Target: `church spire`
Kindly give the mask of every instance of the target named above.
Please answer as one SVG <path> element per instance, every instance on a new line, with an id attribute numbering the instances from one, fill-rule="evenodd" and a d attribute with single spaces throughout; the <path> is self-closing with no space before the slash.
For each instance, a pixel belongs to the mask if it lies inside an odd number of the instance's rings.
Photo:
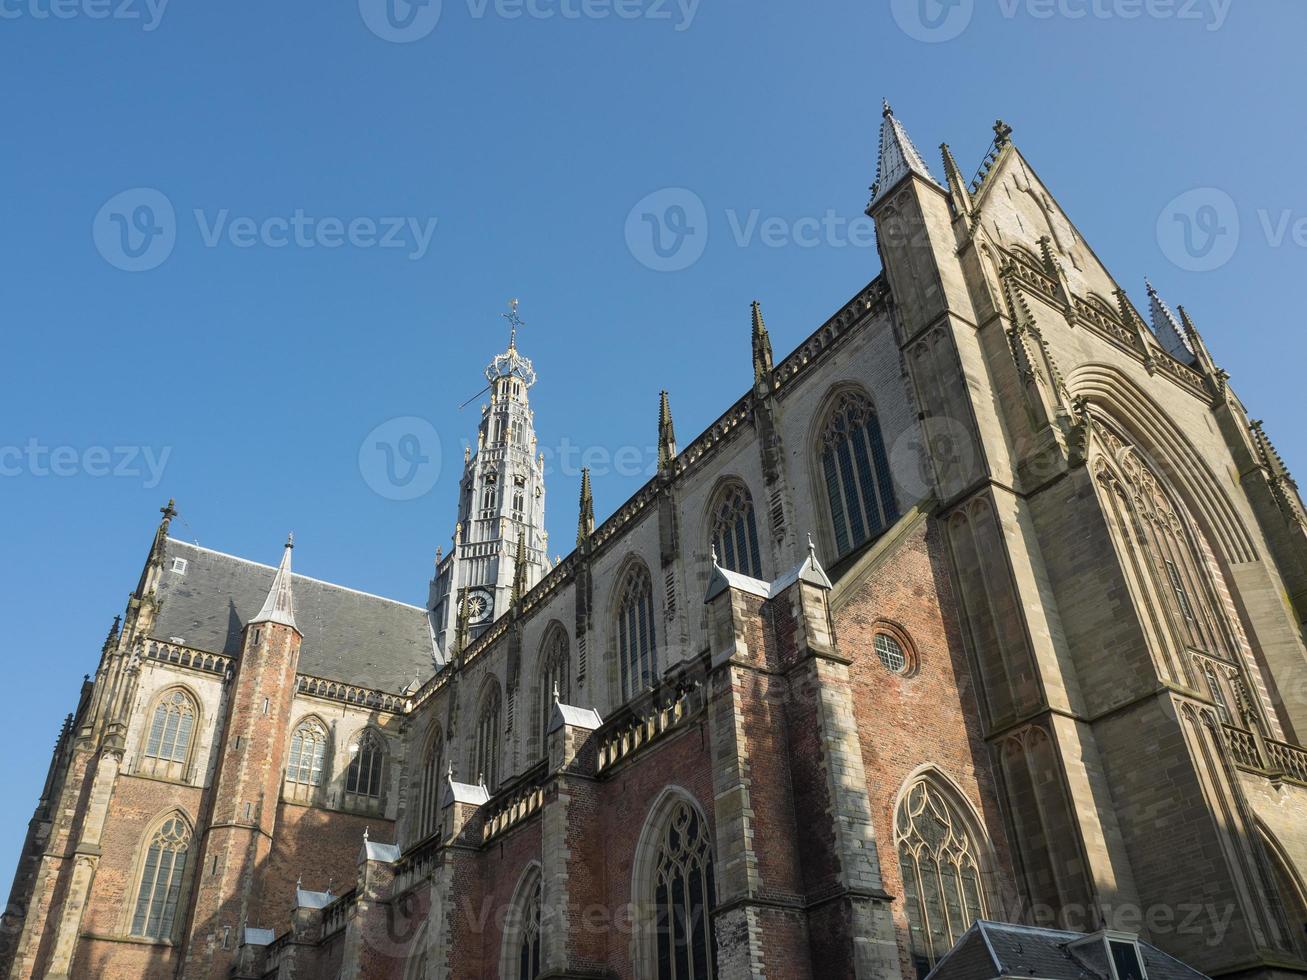
<path id="1" fill-rule="evenodd" d="M 952 198 L 955 210 L 959 215 L 970 215 L 972 210 L 972 200 L 963 175 L 947 143 L 942 143 L 940 148 L 943 159 L 944 172 L 949 191 Z"/>
<path id="2" fill-rule="evenodd" d="M 885 196 L 905 178 L 913 174 L 938 187 L 921 156 L 903 126 L 895 116 L 889 102 L 884 100 L 883 107 L 877 175 L 872 188 L 872 198 L 868 206 L 868 211 L 875 207 Z"/>
<path id="3" fill-rule="evenodd" d="M 674 426 L 669 403 L 669 396 L 667 391 L 663 390 L 660 394 L 659 427 L 659 471 L 666 470 L 677 455 L 677 450 Z"/>
<path id="4" fill-rule="evenodd" d="M 289 535 L 285 547 L 281 561 L 277 570 L 270 590 L 261 610 L 250 622 L 254 624 L 259 623 L 275 623 L 297 629 L 294 617 L 292 587 L 291 555 L 293 548 L 293 535 Z"/>
<path id="5" fill-rule="evenodd" d="M 580 495 L 578 524 L 576 544 L 579 548 L 593 533 L 595 525 L 594 511 L 589 468 L 583 468 Z"/>
<path id="6" fill-rule="evenodd" d="M 1193 348 L 1185 334 L 1184 328 L 1167 304 L 1163 301 L 1149 279 L 1145 278 L 1145 283 L 1150 302 L 1150 318 L 1153 331 L 1166 351 L 1178 360 L 1191 364 L 1196 360 Z"/>
<path id="7" fill-rule="evenodd" d="M 769 335 L 763 319 L 760 303 L 755 300 L 752 304 L 752 350 L 755 384 L 770 380 L 773 369 L 773 354 Z"/>

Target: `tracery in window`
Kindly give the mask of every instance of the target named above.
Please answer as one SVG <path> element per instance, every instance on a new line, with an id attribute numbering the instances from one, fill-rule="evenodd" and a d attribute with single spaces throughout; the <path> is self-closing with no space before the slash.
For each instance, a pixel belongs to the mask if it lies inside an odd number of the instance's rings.
<path id="1" fill-rule="evenodd" d="M 743 484 L 736 482 L 730 484 L 719 492 L 712 509 L 711 544 L 720 566 L 759 579 L 763 576 L 754 505 L 750 494 Z"/>
<path id="2" fill-rule="evenodd" d="M 384 743 L 379 735 L 371 729 L 366 729 L 350 747 L 350 756 L 346 772 L 346 791 L 351 794 L 376 799 L 382 796 L 385 755 Z"/>
<path id="3" fill-rule="evenodd" d="M 555 693 L 563 703 L 567 703 L 569 695 L 569 650 L 567 632 L 556 623 L 548 632 L 542 649 L 540 675 L 539 733 L 543 752 L 549 724 L 552 719 Z"/>
<path id="4" fill-rule="evenodd" d="M 712 847 L 707 828 L 695 808 L 683 799 L 672 806 L 658 839 L 652 880 L 653 935 L 657 980 L 712 980 L 717 975 L 716 954 L 711 915 L 716 902 Z"/>
<path id="5" fill-rule="evenodd" d="M 191 843 L 191 829 L 180 813 L 168 817 L 150 838 L 141 868 L 141 873 L 130 931 L 135 936 L 158 940 L 169 939 L 173 934 L 181 891 Z"/>
<path id="6" fill-rule="evenodd" d="M 428 741 L 423 759 L 422 780 L 419 805 L 418 838 L 424 839 L 434 833 L 438 829 L 440 789 L 442 774 L 442 763 L 443 741 L 441 733 L 437 729 Z"/>
<path id="7" fill-rule="evenodd" d="M 1094 470 L 1099 483 L 1108 490 L 1107 500 L 1129 557 L 1141 573 L 1145 601 L 1155 602 L 1160 619 L 1171 624 L 1171 635 L 1181 644 L 1238 663 L 1241 657 L 1231 621 L 1219 596 L 1217 583 L 1205 553 L 1200 534 L 1189 515 L 1135 447 L 1129 445 L 1101 422 L 1094 430 L 1104 450 Z"/>
<path id="8" fill-rule="evenodd" d="M 173 689 L 162 696 L 155 705 L 138 772 L 176 779 L 185 778 L 198 711 L 194 700 L 181 689 Z"/>
<path id="9" fill-rule="evenodd" d="M 958 807 L 930 779 L 920 779 L 905 793 L 895 814 L 895 832 L 913 961 L 920 977 L 924 977 L 943 954 L 947 953 L 974 921 L 985 914 L 979 848 Z"/>
<path id="10" fill-rule="evenodd" d="M 517 972 L 518 980 L 536 980 L 541 971 L 541 880 L 537 877 L 521 910 L 520 937 L 517 953 Z"/>
<path id="11" fill-rule="evenodd" d="M 476 778 L 483 782 L 492 793 L 498 784 L 500 755 L 501 702 L 498 684 L 492 682 L 483 693 L 477 724 L 473 767 Z"/>
<path id="12" fill-rule="evenodd" d="M 310 799 L 315 788 L 320 786 L 323 780 L 325 755 L 328 738 L 326 729 L 317 719 L 311 718 L 304 721 L 297 727 L 292 736 L 286 776 L 290 798 L 298 800 Z"/>
<path id="13" fill-rule="evenodd" d="M 652 587 L 647 568 L 637 561 L 627 571 L 620 589 L 616 623 L 622 700 L 628 700 L 636 694 L 652 686 L 657 670 L 655 625 Z"/>
<path id="14" fill-rule="evenodd" d="M 837 554 L 841 556 L 875 537 L 898 518 L 888 460 L 877 416 L 870 401 L 859 393 L 850 391 L 841 394 L 832 407 L 820 437 L 820 464 L 829 506 Z"/>

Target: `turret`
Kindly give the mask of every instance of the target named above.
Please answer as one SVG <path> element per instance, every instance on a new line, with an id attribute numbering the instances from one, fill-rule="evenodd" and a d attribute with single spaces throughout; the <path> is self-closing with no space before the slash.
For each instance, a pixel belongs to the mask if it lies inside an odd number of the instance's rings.
<path id="1" fill-rule="evenodd" d="M 289 536 L 261 609 L 244 627 L 241 649 L 230 686 L 209 818 L 200 865 L 206 872 L 198 877 L 185 975 L 224 975 L 235 950 L 224 945 L 223 935 L 243 935 L 243 930 L 283 910 L 264 907 L 264 883 L 281 791 L 283 761 L 287 756 L 299 655 L 302 635 L 295 620 L 292 565 L 293 538 Z"/>
<path id="2" fill-rule="evenodd" d="M 753 301 L 752 306 L 752 349 L 755 386 L 764 385 L 769 387 L 773 368 L 773 354 L 770 338 L 764 322 L 761 307 L 759 301 Z"/>
<path id="3" fill-rule="evenodd" d="M 593 534 L 595 526 L 594 510 L 589 468 L 583 468 L 580 495 L 577 536 L 576 543 L 578 548 Z"/>

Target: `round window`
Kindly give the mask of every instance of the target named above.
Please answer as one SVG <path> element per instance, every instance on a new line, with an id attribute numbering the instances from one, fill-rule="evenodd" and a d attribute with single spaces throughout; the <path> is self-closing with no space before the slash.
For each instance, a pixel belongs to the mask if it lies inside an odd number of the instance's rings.
<path id="1" fill-rule="evenodd" d="M 885 668 L 895 673 L 903 673 L 907 666 L 907 659 L 904 649 L 898 640 L 889 634 L 882 632 L 876 634 L 874 638 L 874 650 Z"/>

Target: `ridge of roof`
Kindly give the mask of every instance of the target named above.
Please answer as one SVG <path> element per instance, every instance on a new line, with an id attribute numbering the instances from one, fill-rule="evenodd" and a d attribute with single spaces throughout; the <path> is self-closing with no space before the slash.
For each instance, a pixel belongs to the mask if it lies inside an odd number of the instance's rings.
<path id="1" fill-rule="evenodd" d="M 312 583 L 341 591 L 427 613 L 426 607 L 409 603 L 309 576 L 291 571 L 292 581 L 298 580 Z M 169 537 L 167 540 L 169 544 L 177 544 L 200 551 L 273 572 L 277 572 L 277 567 L 180 539 Z"/>

